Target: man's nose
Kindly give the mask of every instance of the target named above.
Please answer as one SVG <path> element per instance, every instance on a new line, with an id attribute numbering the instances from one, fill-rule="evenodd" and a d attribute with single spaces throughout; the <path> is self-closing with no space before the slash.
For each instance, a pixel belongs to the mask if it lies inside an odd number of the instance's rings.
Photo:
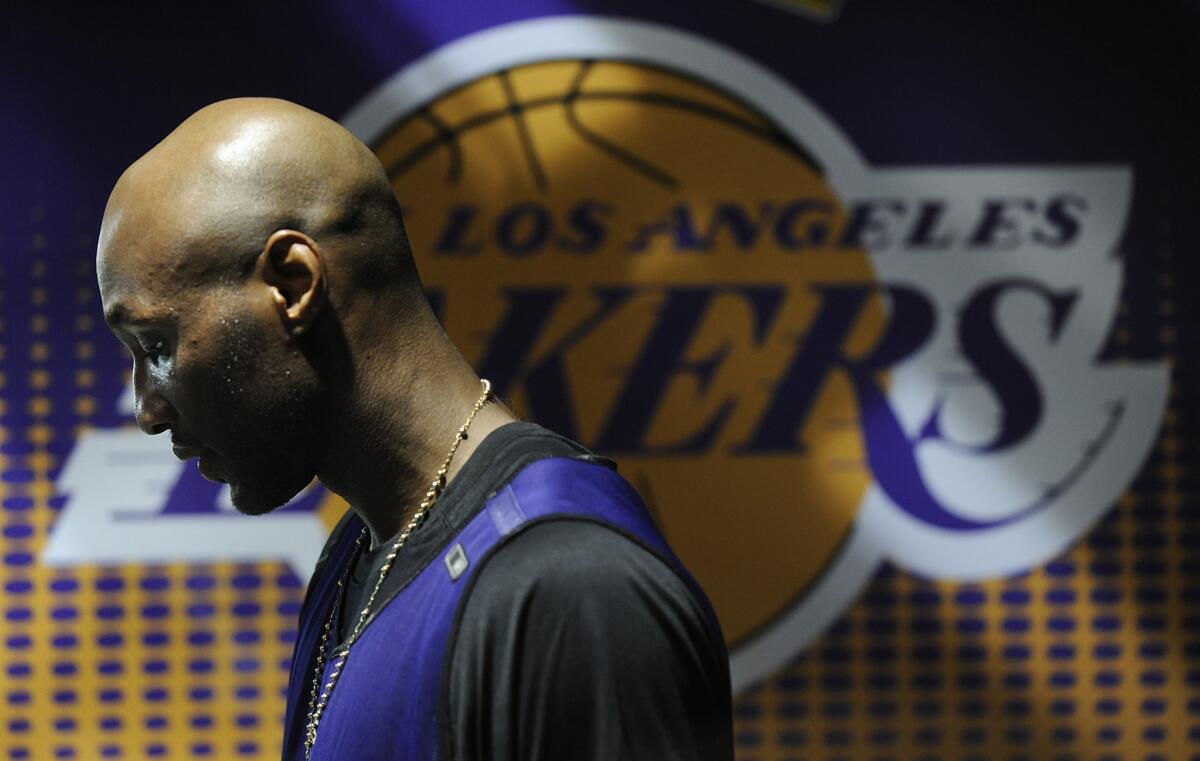
<path id="1" fill-rule="evenodd" d="M 174 411 L 170 404 L 158 394 L 138 392 L 136 397 L 135 408 L 135 418 L 140 429 L 148 435 L 156 435 L 171 428 L 175 423 Z"/>

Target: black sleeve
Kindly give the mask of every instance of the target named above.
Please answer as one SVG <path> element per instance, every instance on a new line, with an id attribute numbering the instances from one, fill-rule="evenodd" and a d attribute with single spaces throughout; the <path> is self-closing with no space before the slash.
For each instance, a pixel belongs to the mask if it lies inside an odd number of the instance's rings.
<path id="1" fill-rule="evenodd" d="M 448 678 L 444 692 L 445 742 L 449 761 L 664 761 L 679 760 L 727 761 L 733 758 L 731 704 L 727 654 L 719 633 L 709 623 L 687 585 L 661 558 L 609 527 L 582 520 L 553 520 L 531 526 L 497 550 L 477 572 L 450 645 Z"/>

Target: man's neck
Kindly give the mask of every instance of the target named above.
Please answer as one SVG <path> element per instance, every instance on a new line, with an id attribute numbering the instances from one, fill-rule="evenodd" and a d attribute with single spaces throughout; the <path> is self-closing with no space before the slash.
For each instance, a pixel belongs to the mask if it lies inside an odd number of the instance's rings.
<path id="1" fill-rule="evenodd" d="M 358 374 L 356 392 L 328 428 L 333 432 L 326 450 L 328 455 L 319 475 L 325 486 L 348 502 L 369 527 L 372 548 L 397 534 L 411 519 L 453 445 L 457 431 L 463 425 L 482 393 L 482 383 L 461 357 L 454 357 L 435 370 L 427 364 L 422 371 L 392 372 L 386 367 Z M 448 465 L 447 484 L 452 480 L 480 443 L 493 430 L 516 419 L 502 403 L 493 399 L 480 409 Z"/>

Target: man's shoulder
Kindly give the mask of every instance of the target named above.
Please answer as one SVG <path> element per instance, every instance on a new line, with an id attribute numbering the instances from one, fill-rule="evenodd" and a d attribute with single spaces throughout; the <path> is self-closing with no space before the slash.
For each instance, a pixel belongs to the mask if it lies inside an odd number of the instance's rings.
<path id="1" fill-rule="evenodd" d="M 545 596 L 560 590 L 569 595 L 609 587 L 627 594 L 636 588 L 635 579 L 657 579 L 656 587 L 694 595 L 690 577 L 672 552 L 635 489 L 618 474 L 615 463 L 562 436 L 530 423 L 507 427 L 509 434 L 523 441 L 525 456 L 512 458 L 520 461 L 502 487 L 488 494 L 487 508 L 502 535 L 475 571 L 475 584 L 503 597 L 529 592 Z"/>
<path id="2" fill-rule="evenodd" d="M 494 576 L 498 574 L 510 575 L 514 586 L 536 583 L 542 586 L 600 584 L 627 577 L 632 574 L 676 574 L 670 562 L 637 538 L 611 525 L 587 516 L 571 515 L 554 515 L 530 523 L 498 546 L 478 573 Z"/>
<path id="3" fill-rule="evenodd" d="M 458 614 L 497 624 L 517 609 L 542 620 L 570 618 L 584 608 L 593 608 L 618 616 L 635 608 L 649 611 L 668 608 L 683 617 L 705 626 L 711 620 L 706 602 L 702 601 L 680 566 L 637 537 L 596 519 L 572 515 L 558 515 L 532 522 L 497 545 L 476 571 L 470 591 Z"/>

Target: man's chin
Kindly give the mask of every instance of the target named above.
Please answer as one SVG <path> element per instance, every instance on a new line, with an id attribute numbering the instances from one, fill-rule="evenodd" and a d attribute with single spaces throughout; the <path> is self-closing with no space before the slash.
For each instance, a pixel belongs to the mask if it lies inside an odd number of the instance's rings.
<path id="1" fill-rule="evenodd" d="M 268 514 L 284 504 L 276 501 L 256 499 L 251 496 L 240 493 L 236 483 L 231 483 L 231 501 L 235 509 L 241 514 L 249 516 L 258 516 Z"/>
<path id="2" fill-rule="evenodd" d="M 249 516 L 265 515 L 287 504 L 300 491 L 288 489 L 276 489 L 273 493 L 247 486 L 249 482 L 239 479 L 229 478 L 230 495 L 233 506 L 239 513 Z"/>

